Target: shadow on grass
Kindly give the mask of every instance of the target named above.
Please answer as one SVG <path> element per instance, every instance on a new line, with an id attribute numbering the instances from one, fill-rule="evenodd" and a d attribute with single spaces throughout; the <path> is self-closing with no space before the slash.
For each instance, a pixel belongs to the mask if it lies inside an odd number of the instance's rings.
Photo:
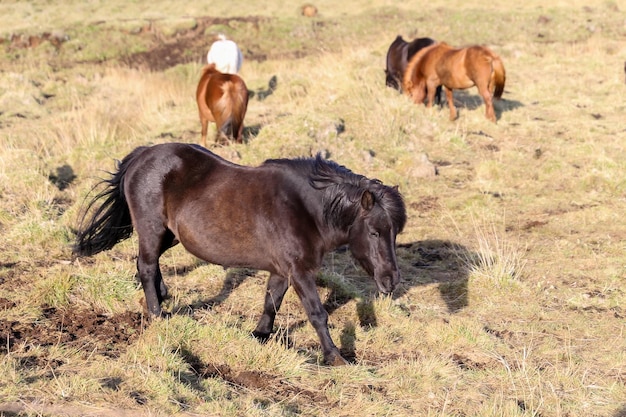
<path id="1" fill-rule="evenodd" d="M 394 293 L 394 298 L 399 298 L 403 296 L 412 288 L 418 286 L 436 284 L 442 299 L 446 304 L 449 313 L 455 313 L 468 306 L 468 279 L 467 260 L 472 259 L 476 256 L 462 245 L 446 240 L 425 240 L 399 245 L 397 255 L 403 271 L 403 283 Z"/>
<path id="2" fill-rule="evenodd" d="M 231 268 L 227 270 L 222 287 L 218 293 L 209 299 L 200 301 L 187 305 L 174 306 L 173 311 L 177 314 L 182 314 L 185 312 L 203 309 L 211 309 L 216 306 L 222 304 L 240 285 L 244 283 L 246 279 L 257 274 L 256 270 L 244 268 Z M 260 297 L 264 295 L 260 293 Z"/>
<path id="3" fill-rule="evenodd" d="M 459 118 L 462 109 L 470 110 L 472 111 L 485 106 L 482 97 L 477 94 L 472 94 L 472 90 L 471 88 L 467 90 L 454 90 L 453 92 L 455 105 L 459 111 Z M 496 114 L 496 119 L 499 120 L 503 113 L 514 110 L 520 107 L 524 106 L 524 104 L 518 101 L 508 99 L 505 97 L 493 100 L 494 106 L 494 110 Z M 447 101 L 445 101 L 445 94 L 443 94 L 442 106 L 439 108 L 447 111 L 448 107 Z M 473 92 L 476 92 L 475 87 Z"/>
<path id="4" fill-rule="evenodd" d="M 249 143 L 250 141 L 258 136 L 260 132 L 262 127 L 261 124 L 253 124 L 255 125 L 246 126 L 244 125 L 243 133 L 242 134 L 243 140 L 245 143 Z"/>
<path id="5" fill-rule="evenodd" d="M 626 417 L 626 403 L 616 410 L 612 417 Z"/>
<path id="6" fill-rule="evenodd" d="M 453 314 L 468 306 L 468 271 L 466 266 L 467 260 L 476 257 L 467 248 L 454 242 L 442 240 L 426 240 L 398 245 L 397 251 L 398 262 L 403 279 L 393 295 L 394 299 L 402 298 L 413 288 L 419 286 L 436 285 L 447 308 L 449 313 Z M 324 273 L 319 273 L 315 284 L 329 290 L 323 302 L 324 307 L 330 316 L 338 309 L 353 300 L 357 300 L 356 307 L 359 327 L 366 329 L 375 328 L 378 324 L 374 304 L 377 294 L 376 286 L 373 279 L 357 266 L 347 247 L 342 247 L 332 253 L 332 263 L 343 267 L 342 274 L 334 274 L 338 279 L 330 278 Z M 181 312 L 200 309 L 210 309 L 222 303 L 249 277 L 255 275 L 258 271 L 244 268 L 233 268 L 228 270 L 222 287 L 218 293 L 209 299 L 199 301 L 190 305 L 174 307 L 174 311 Z M 342 331 L 340 338 L 340 352 L 349 361 L 354 361 L 356 357 L 355 348 L 355 324 L 349 322 Z M 283 329 L 276 330 L 274 337 L 287 347 L 295 346 L 290 336 L 296 330 L 307 325 L 307 320 L 300 320 Z M 341 279 L 342 275 L 357 277 L 351 284 L 347 284 Z M 332 269 L 328 255 L 322 270 Z M 264 295 L 264 291 L 259 291 L 260 300 Z"/>

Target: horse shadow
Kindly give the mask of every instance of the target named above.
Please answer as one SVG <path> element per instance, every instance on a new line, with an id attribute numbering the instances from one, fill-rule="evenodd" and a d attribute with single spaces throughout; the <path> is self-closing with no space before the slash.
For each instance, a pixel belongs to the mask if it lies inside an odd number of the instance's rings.
<path id="1" fill-rule="evenodd" d="M 454 242 L 443 240 L 425 240 L 398 245 L 396 253 L 403 280 L 393 293 L 393 300 L 399 300 L 406 296 L 412 288 L 424 285 L 437 285 L 442 300 L 446 305 L 449 314 L 455 314 L 468 306 L 468 295 L 469 261 L 477 256 L 464 246 Z M 358 319 L 358 326 L 366 330 L 378 327 L 378 322 L 374 305 L 378 293 L 374 282 L 355 264 L 352 271 L 346 269 L 345 273 L 351 275 L 362 275 L 363 279 L 359 281 L 359 292 L 365 295 L 357 298 L 356 310 Z M 318 286 L 330 288 L 324 305 L 329 315 L 355 298 L 338 282 L 318 280 Z M 355 343 L 356 324 L 347 322 L 340 335 L 340 351 L 345 359 L 352 363 L 356 360 Z M 411 309 L 401 303 L 397 305 L 408 315 L 412 314 Z M 350 257 L 349 251 L 343 250 L 346 257 Z M 343 262 L 349 262 L 346 258 Z"/>
<path id="2" fill-rule="evenodd" d="M 475 254 L 465 247 L 457 243 L 445 240 L 425 240 L 398 245 L 396 252 L 403 279 L 392 296 L 397 300 L 407 296 L 412 288 L 419 286 L 436 285 L 449 314 L 455 314 L 468 306 L 468 280 L 469 274 L 468 261 L 475 258 Z M 354 261 L 346 245 L 332 252 L 332 258 L 327 255 L 321 270 L 316 279 L 317 286 L 329 290 L 322 301 L 329 316 L 343 306 L 355 299 L 358 323 L 347 323 L 341 331 L 339 339 L 339 348 L 343 357 L 350 362 L 356 362 L 356 352 L 355 343 L 357 325 L 366 330 L 378 327 L 378 323 L 374 303 L 378 296 L 375 283 Z M 256 270 L 241 268 L 232 268 L 227 271 L 221 290 L 209 299 L 201 300 L 189 305 L 175 307 L 173 310 L 180 312 L 202 309 L 211 309 L 225 301 L 248 278 L 257 274 Z M 275 329 L 273 339 L 292 349 L 295 344 L 290 335 L 307 324 L 308 320 L 297 320 L 286 327 Z M 348 284 L 341 279 L 341 275 L 358 277 L 355 283 Z M 335 268 L 331 265 L 343 265 L 341 274 L 323 273 Z M 401 308 L 411 315 L 411 309 L 400 304 Z"/>
<path id="3" fill-rule="evenodd" d="M 470 90 L 454 90 L 453 95 L 454 99 L 454 103 L 457 108 L 463 108 L 467 110 L 475 110 L 485 105 L 481 95 L 469 93 Z M 494 111 L 496 114 L 496 119 L 500 119 L 502 114 L 502 113 L 514 110 L 525 105 L 518 101 L 505 98 L 493 99 L 494 107 Z M 447 100 L 444 94 L 442 94 L 441 108 L 447 108 Z"/>
<path id="4" fill-rule="evenodd" d="M 268 83 L 268 88 L 266 89 L 248 90 L 248 95 L 250 99 L 256 97 L 258 101 L 263 101 L 268 97 L 273 94 L 277 87 L 277 76 L 273 75 L 270 79 Z"/>
<path id="5" fill-rule="evenodd" d="M 249 141 L 258 136 L 260 132 L 262 127 L 261 124 L 253 124 L 255 125 L 244 126 L 242 136 L 245 143 L 249 143 Z"/>
<path id="6" fill-rule="evenodd" d="M 616 410 L 613 416 L 614 417 L 626 417 L 626 403 L 624 404 Z"/>
<path id="7" fill-rule="evenodd" d="M 228 268 L 220 291 L 209 299 L 200 300 L 191 304 L 175 306 L 171 309 L 179 314 L 186 312 L 205 309 L 206 310 L 210 310 L 221 304 L 241 285 L 250 277 L 255 276 L 258 272 L 258 271 L 246 268 Z"/>

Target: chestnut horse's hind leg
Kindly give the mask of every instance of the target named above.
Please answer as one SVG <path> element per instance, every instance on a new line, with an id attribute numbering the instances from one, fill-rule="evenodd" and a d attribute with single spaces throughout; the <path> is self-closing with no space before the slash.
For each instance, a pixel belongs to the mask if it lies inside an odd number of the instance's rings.
<path id="1" fill-rule="evenodd" d="M 492 122 L 496 123 L 496 118 L 494 109 L 493 104 L 492 95 L 488 87 L 487 83 L 482 83 L 477 85 L 479 92 L 482 97 L 486 107 L 486 118 Z"/>
<path id="2" fill-rule="evenodd" d="M 277 274 L 271 274 L 267 284 L 263 313 L 253 333 L 255 337 L 263 342 L 267 341 L 273 330 L 273 328 L 275 317 L 282 303 L 285 294 L 289 286 L 289 283 L 287 279 Z"/>
<path id="3" fill-rule="evenodd" d="M 452 89 L 449 88 L 444 86 L 444 89 L 450 110 L 450 120 L 452 121 L 456 120 L 457 116 L 457 111 L 454 102 L 453 93 Z"/>
<path id="4" fill-rule="evenodd" d="M 207 138 L 208 124 L 209 121 L 201 116 L 201 140 L 202 146 L 206 148 L 207 144 L 206 139 Z"/>

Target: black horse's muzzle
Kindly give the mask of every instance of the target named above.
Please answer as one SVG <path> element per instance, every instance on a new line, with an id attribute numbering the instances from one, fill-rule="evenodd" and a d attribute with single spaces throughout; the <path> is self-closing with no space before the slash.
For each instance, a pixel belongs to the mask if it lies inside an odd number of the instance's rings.
<path id="1" fill-rule="evenodd" d="M 398 271 L 393 271 L 393 272 L 385 274 L 379 277 L 376 277 L 375 280 L 378 290 L 381 294 L 388 295 L 392 293 L 400 282 L 400 275 Z"/>

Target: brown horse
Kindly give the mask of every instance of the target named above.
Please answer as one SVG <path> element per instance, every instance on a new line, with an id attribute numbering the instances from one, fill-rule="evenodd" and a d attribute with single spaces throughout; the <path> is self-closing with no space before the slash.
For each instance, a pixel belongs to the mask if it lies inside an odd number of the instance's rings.
<path id="1" fill-rule="evenodd" d="M 427 94 L 428 99 L 427 106 L 431 107 L 434 99 L 436 88 L 442 84 L 445 88 L 446 95 L 450 111 L 450 119 L 454 121 L 457 117 L 457 113 L 453 99 L 452 89 L 465 89 L 476 86 L 486 105 L 486 117 L 496 123 L 496 118 L 491 97 L 501 98 L 504 88 L 506 76 L 504 67 L 500 57 L 484 46 L 472 46 L 464 48 L 456 49 L 447 44 L 442 42 L 427 47 L 421 50 L 410 60 L 404 75 L 403 86 L 405 93 L 411 97 L 415 103 L 422 103 Z"/>
<path id="2" fill-rule="evenodd" d="M 235 74 L 224 74 L 215 69 L 215 64 L 205 66 L 202 70 L 202 75 L 198 84 L 196 95 L 202 130 L 202 145 L 206 147 L 206 141 L 208 122 L 215 122 L 217 131 L 215 141 L 233 139 L 242 144 L 243 122 L 247 110 L 248 98 L 248 89 L 242 78 Z"/>

